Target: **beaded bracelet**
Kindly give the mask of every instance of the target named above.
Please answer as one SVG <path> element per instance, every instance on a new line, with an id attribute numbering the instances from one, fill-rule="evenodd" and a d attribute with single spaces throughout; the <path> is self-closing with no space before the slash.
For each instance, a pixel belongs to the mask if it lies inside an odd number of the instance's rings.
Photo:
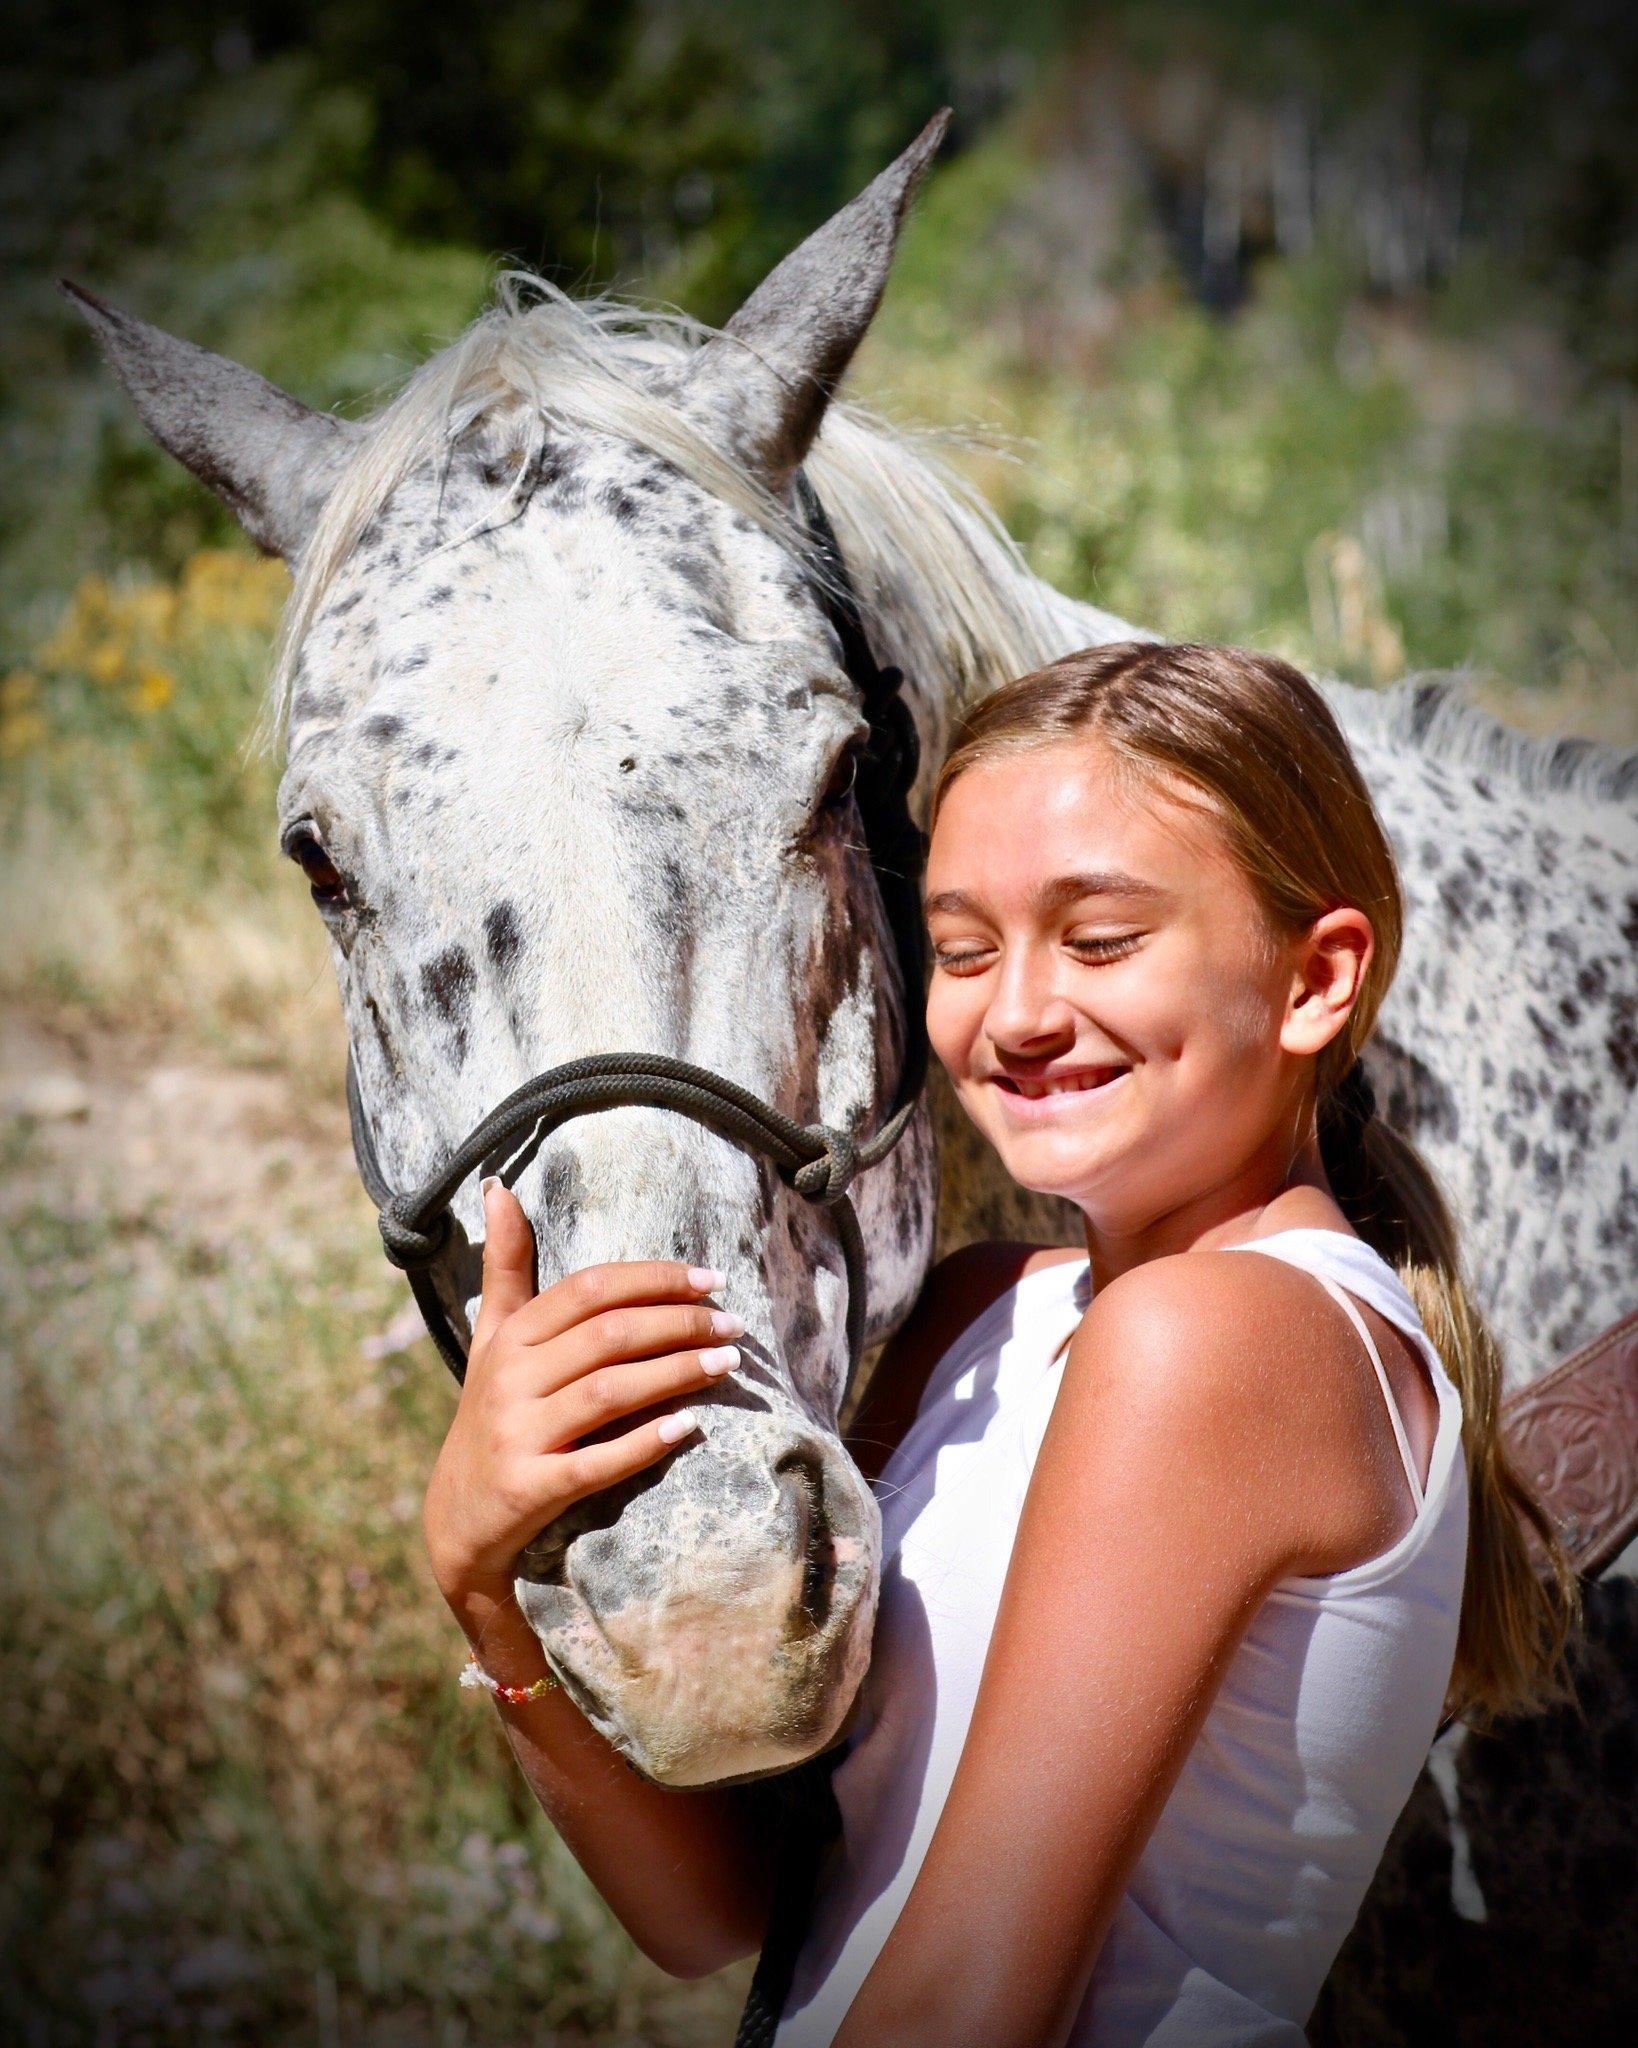
<path id="1" fill-rule="evenodd" d="M 469 1660 L 460 1673 L 458 1682 L 465 1689 L 484 1689 L 509 1704 L 522 1704 L 532 1702 L 559 1688 L 559 1682 L 550 1672 L 526 1686 L 509 1685 L 497 1680 L 474 1660 Z"/>

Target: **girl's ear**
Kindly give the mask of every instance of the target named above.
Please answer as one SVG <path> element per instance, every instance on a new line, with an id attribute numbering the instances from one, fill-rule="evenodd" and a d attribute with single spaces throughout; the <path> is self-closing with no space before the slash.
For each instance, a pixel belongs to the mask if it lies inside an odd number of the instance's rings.
<path id="1" fill-rule="evenodd" d="M 1314 1056 L 1332 1041 L 1344 1027 L 1361 991 L 1375 945 L 1370 919 L 1357 908 L 1343 907 L 1323 914 L 1309 929 L 1298 949 L 1280 1041 L 1282 1048 L 1293 1055 Z"/>

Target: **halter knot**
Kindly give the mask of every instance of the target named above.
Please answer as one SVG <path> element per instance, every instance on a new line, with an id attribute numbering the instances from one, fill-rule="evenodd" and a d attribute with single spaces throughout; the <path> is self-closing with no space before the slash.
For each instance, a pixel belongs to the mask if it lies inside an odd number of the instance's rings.
<path id="1" fill-rule="evenodd" d="M 857 1148 L 850 1133 L 816 1124 L 805 1127 L 805 1135 L 824 1147 L 819 1156 L 798 1168 L 791 1176 L 791 1184 L 804 1198 L 821 1206 L 832 1206 L 843 1198 L 858 1169 Z"/>
<path id="2" fill-rule="evenodd" d="M 434 1263 L 447 1243 L 451 1228 L 451 1216 L 447 1208 L 436 1214 L 425 1229 L 407 1220 L 394 1203 L 389 1202 L 381 1208 L 378 1219 L 379 1230 L 387 1258 L 398 1269 L 409 1272 L 428 1267 Z"/>

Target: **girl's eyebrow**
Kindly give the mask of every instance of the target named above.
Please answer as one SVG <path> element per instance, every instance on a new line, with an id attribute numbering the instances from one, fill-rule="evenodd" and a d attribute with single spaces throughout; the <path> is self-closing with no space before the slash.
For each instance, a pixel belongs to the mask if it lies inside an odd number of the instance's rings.
<path id="1" fill-rule="evenodd" d="M 1051 911 L 1091 896 L 1112 896 L 1149 901 L 1163 900 L 1168 892 L 1150 882 L 1120 870 L 1102 870 L 1067 874 L 1055 878 L 1038 892 L 1036 900 L 1041 909 Z M 945 890 L 929 896 L 924 901 L 924 914 L 981 914 L 981 906 L 968 894 L 959 890 Z"/>

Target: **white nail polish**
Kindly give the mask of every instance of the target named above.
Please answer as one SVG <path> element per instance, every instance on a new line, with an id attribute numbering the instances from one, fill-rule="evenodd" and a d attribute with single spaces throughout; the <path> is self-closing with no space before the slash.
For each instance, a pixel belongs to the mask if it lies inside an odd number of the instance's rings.
<path id="1" fill-rule="evenodd" d="M 668 1444 L 676 1443 L 696 1430 L 699 1426 L 698 1414 L 693 1410 L 685 1409 L 662 1418 L 657 1425 L 657 1433 L 661 1441 Z"/>
<path id="2" fill-rule="evenodd" d="M 704 1350 L 700 1353 L 699 1362 L 702 1370 L 713 1376 L 721 1376 L 733 1370 L 740 1361 L 740 1351 L 737 1346 L 729 1344 Z"/>
<path id="3" fill-rule="evenodd" d="M 725 1276 L 720 1270 L 709 1267 L 700 1266 L 690 1268 L 687 1275 L 690 1286 L 702 1293 L 714 1292 L 725 1284 Z"/>
<path id="4" fill-rule="evenodd" d="M 480 1196 L 486 1202 L 490 1191 L 504 1185 L 498 1175 L 490 1175 L 483 1178 L 480 1182 Z"/>
<path id="5" fill-rule="evenodd" d="M 743 1320 L 732 1312 L 724 1310 L 714 1310 L 710 1317 L 710 1327 L 713 1335 L 727 1338 L 743 1335 L 746 1327 Z"/>

